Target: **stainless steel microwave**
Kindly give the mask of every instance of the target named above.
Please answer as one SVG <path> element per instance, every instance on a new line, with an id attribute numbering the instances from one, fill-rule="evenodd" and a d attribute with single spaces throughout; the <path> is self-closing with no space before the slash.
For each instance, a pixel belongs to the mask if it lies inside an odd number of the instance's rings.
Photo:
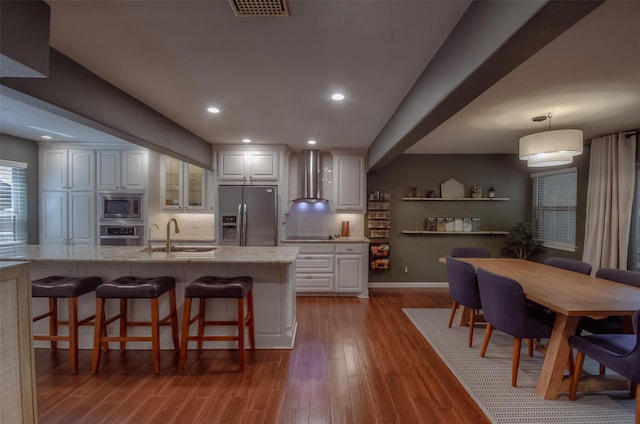
<path id="1" fill-rule="evenodd" d="M 142 219 L 143 215 L 142 216 L 143 193 L 100 193 L 99 202 L 100 219 Z"/>

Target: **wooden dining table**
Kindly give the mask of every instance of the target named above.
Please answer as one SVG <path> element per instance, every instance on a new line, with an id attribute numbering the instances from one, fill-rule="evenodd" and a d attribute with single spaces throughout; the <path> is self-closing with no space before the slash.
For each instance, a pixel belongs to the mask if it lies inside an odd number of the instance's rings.
<path id="1" fill-rule="evenodd" d="M 546 399 L 556 399 L 559 393 L 569 391 L 571 377 L 563 375 L 571 349 L 567 339 L 574 334 L 581 318 L 586 316 L 595 317 L 615 316 L 630 317 L 640 306 L 640 288 L 635 287 L 526 260 L 506 258 L 455 258 L 471 264 L 476 268 L 481 268 L 516 280 L 523 288 L 526 298 L 543 306 L 556 313 L 556 318 L 552 333 L 546 349 L 543 365 L 537 387 L 538 394 Z M 608 387 L 605 382 L 591 382 L 591 388 Z"/>

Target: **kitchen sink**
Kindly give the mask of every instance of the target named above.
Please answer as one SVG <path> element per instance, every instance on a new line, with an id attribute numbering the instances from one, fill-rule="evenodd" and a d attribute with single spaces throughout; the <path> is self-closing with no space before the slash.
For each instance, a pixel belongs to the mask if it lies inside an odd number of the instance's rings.
<path id="1" fill-rule="evenodd" d="M 216 249 L 216 247 L 208 246 L 175 246 L 171 248 L 171 253 L 187 253 L 210 252 Z M 166 252 L 166 246 L 159 246 L 151 248 L 151 252 Z M 143 251 L 148 252 L 147 248 Z"/>

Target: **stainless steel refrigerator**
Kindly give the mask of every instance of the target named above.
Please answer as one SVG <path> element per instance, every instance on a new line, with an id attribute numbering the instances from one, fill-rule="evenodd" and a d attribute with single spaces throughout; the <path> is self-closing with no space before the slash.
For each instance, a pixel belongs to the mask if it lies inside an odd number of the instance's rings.
<path id="1" fill-rule="evenodd" d="M 220 185 L 218 192 L 218 237 L 220 245 L 259 246 L 277 246 L 277 186 L 240 186 Z"/>

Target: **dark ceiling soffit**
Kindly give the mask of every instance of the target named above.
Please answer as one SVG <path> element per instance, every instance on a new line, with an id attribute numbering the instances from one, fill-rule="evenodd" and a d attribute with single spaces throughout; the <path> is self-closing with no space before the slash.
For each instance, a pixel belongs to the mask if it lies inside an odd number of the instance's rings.
<path id="1" fill-rule="evenodd" d="M 0 76 L 13 77 L 19 77 L 42 78 L 47 76 L 49 71 L 49 43 L 50 21 L 50 6 L 42 1 L 13 1 L 1 0 L 0 5 Z"/>
<path id="2" fill-rule="evenodd" d="M 0 78 L 0 84 L 43 102 L 42 105 L 50 105 L 44 109 L 124 140 L 161 153 L 167 154 L 208 169 L 213 169 L 213 156 L 211 144 L 198 137 L 140 101 L 99 77 L 61 53 L 51 47 L 50 52 L 50 77 L 45 79 Z"/>
<path id="3" fill-rule="evenodd" d="M 419 96 L 427 96 L 436 79 L 447 78 L 441 71 L 448 66 L 441 66 L 452 60 L 446 52 L 452 45 L 467 40 L 477 37 L 476 33 L 468 34 L 468 20 L 473 19 L 479 8 L 487 7 L 487 2 L 473 2 L 429 65 L 425 69 L 396 111 L 370 146 L 368 158 L 371 170 L 377 170 L 382 168 L 463 108 L 499 80 L 564 32 L 601 5 L 604 1 L 596 0 L 592 1 L 549 1 L 516 32 L 503 43 L 482 63 L 475 69 L 469 64 L 469 74 L 457 87 L 453 87 L 443 99 L 423 116 L 415 126 L 407 131 L 397 140 L 390 139 L 391 132 L 401 132 L 402 116 L 416 112 L 415 108 Z M 440 71 L 432 72 L 435 67 L 440 67 Z M 460 66 L 452 63 L 451 66 Z"/>

